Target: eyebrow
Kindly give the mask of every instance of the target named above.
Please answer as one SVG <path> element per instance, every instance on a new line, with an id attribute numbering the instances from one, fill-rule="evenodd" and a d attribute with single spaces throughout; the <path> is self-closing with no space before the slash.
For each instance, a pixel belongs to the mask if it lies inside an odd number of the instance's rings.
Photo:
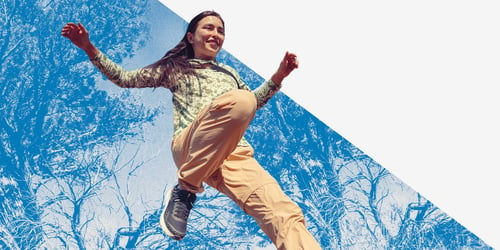
<path id="1" fill-rule="evenodd" d="M 220 28 L 224 29 L 224 26 L 218 26 L 212 23 L 207 23 L 202 26 L 208 26 L 206 25 L 216 28 Z"/>

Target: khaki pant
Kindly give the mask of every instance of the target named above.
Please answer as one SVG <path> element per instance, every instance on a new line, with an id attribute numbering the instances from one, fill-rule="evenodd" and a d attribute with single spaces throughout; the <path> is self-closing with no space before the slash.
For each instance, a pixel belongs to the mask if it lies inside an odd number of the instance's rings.
<path id="1" fill-rule="evenodd" d="M 290 198 L 285 195 L 274 178 L 255 160 L 252 147 L 248 146 L 237 146 L 240 140 L 256 112 L 256 99 L 252 92 L 241 90 L 235 90 L 226 93 L 216 99 L 201 112 L 192 124 L 175 137 L 172 143 L 172 151 L 174 160 L 178 168 L 179 185 L 184 189 L 197 193 L 203 192 L 203 182 L 215 188 L 232 199 L 248 214 L 254 218 L 278 249 L 322 249 L 306 228 L 302 211 Z"/>

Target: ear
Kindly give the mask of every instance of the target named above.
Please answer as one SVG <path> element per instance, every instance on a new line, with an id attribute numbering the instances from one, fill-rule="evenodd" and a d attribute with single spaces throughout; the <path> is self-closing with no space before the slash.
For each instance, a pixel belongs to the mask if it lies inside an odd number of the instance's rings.
<path id="1" fill-rule="evenodd" d="M 187 41 L 192 44 L 194 39 L 193 38 L 193 33 L 189 32 L 186 34 Z"/>

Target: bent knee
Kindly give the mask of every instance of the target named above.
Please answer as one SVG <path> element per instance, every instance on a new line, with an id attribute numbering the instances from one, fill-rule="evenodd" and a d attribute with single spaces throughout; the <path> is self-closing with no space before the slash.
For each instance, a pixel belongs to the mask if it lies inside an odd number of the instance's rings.
<path id="1" fill-rule="evenodd" d="M 252 119 L 255 114 L 257 103 L 255 95 L 251 91 L 243 90 L 236 90 L 228 92 L 230 96 L 232 104 L 232 118 L 235 120 L 245 120 L 251 117 Z"/>
<path id="2" fill-rule="evenodd" d="M 232 92 L 237 104 L 238 104 L 246 108 L 253 109 L 255 109 L 257 104 L 257 102 L 255 94 L 253 92 L 245 90 L 233 90 L 235 91 L 230 91 Z"/>

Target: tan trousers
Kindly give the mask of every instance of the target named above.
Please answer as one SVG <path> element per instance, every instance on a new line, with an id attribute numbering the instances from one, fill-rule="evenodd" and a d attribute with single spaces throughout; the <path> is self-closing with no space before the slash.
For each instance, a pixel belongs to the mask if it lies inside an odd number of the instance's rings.
<path id="1" fill-rule="evenodd" d="M 203 192 L 203 182 L 213 187 L 233 200 L 248 214 L 254 218 L 278 249 L 322 249 L 306 228 L 302 211 L 290 198 L 286 196 L 276 181 L 255 159 L 252 147 L 248 146 L 238 146 L 238 143 L 256 113 L 256 99 L 252 92 L 241 90 L 235 90 L 226 93 L 216 99 L 201 112 L 192 124 L 175 137 L 172 143 L 172 151 L 174 160 L 178 168 L 178 177 L 181 188 L 197 193 Z"/>

